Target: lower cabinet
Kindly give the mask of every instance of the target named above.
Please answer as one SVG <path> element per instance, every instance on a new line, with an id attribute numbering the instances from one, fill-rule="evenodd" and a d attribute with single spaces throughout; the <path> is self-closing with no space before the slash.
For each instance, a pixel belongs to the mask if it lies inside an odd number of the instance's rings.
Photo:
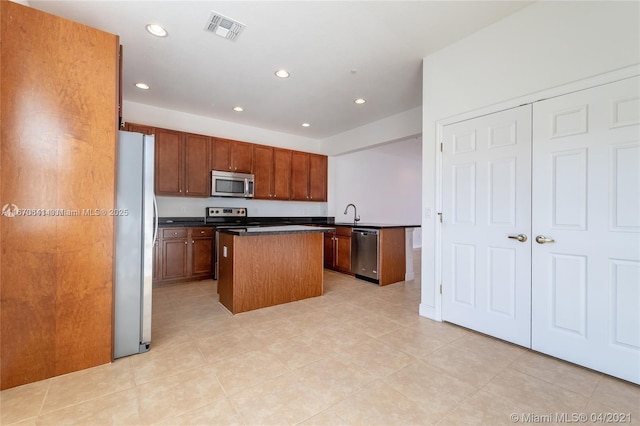
<path id="1" fill-rule="evenodd" d="M 214 228 L 191 228 L 190 240 L 191 254 L 190 264 L 191 268 L 190 273 L 190 278 L 212 278 L 213 272 L 213 261 L 214 253 L 213 248 Z"/>
<path id="2" fill-rule="evenodd" d="M 159 283 L 172 283 L 212 278 L 213 272 L 213 266 L 214 228 L 209 227 L 169 228 L 161 229 L 158 240 L 154 246 L 155 252 L 153 256 L 154 262 L 155 281 Z"/>
<path id="3" fill-rule="evenodd" d="M 324 262 L 325 268 L 334 270 L 348 274 L 353 274 L 351 268 L 351 228 L 344 226 L 336 226 L 335 232 L 326 232 L 324 236 Z"/>

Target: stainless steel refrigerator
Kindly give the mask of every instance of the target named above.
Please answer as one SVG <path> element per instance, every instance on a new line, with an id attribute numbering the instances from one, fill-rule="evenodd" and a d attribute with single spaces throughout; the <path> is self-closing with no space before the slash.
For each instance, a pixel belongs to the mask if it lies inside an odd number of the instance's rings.
<path id="1" fill-rule="evenodd" d="M 157 232 L 157 221 L 154 191 L 154 137 L 136 133 L 120 131 L 118 141 L 116 195 L 116 211 L 115 278 L 115 313 L 114 358 L 148 351 L 151 343 L 152 254 L 152 248 Z"/>

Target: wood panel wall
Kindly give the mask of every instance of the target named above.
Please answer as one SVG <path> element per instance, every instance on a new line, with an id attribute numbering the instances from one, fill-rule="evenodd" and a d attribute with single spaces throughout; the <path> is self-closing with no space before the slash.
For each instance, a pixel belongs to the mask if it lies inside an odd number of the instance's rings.
<path id="1" fill-rule="evenodd" d="M 0 388 L 3 389 L 110 362 L 113 354 L 113 279 L 114 217 L 109 215 L 95 216 L 83 215 L 83 209 L 109 209 L 115 207 L 115 169 L 117 112 L 118 40 L 116 36 L 11 2 L 1 0 L 0 5 L 2 70 L 0 92 L 0 205 L 14 204 L 21 209 L 34 209 L 34 216 L 0 217 L 0 351 L 1 359 Z M 51 216 L 38 209 L 65 209 L 78 215 Z"/>

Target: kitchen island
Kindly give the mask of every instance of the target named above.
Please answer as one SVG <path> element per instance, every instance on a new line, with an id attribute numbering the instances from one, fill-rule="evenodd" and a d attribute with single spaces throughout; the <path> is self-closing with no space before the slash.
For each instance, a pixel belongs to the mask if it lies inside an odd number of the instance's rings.
<path id="1" fill-rule="evenodd" d="M 290 225 L 282 226 L 225 229 L 220 231 L 219 240 L 219 261 L 218 292 L 220 302 L 233 314 L 323 295 L 323 233 L 334 229 L 325 227 Z"/>

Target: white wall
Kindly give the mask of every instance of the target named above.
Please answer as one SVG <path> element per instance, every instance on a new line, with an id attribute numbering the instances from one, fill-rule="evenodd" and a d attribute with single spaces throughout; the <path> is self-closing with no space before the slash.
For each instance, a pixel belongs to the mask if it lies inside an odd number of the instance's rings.
<path id="1" fill-rule="evenodd" d="M 211 118 L 123 100 L 123 121 L 150 125 L 175 130 L 239 140 L 257 144 L 261 144 L 314 153 L 322 153 L 322 145 L 320 140 L 298 136 Z"/>
<path id="2" fill-rule="evenodd" d="M 422 117 L 422 107 L 418 107 L 368 124 L 327 138 L 322 141 L 322 153 L 326 155 L 337 155 L 363 149 L 381 144 L 418 136 L 422 133 L 421 123 Z"/>
<path id="3" fill-rule="evenodd" d="M 387 144 L 356 152 L 333 157 L 330 184 L 332 195 L 329 205 L 329 215 L 335 216 L 336 222 L 352 222 L 354 211 L 351 207 L 345 216 L 344 209 L 350 203 L 355 204 L 362 223 L 415 224 L 420 226 L 421 216 L 421 158 L 422 142 L 420 137 L 414 137 L 401 141 Z M 414 233 L 413 247 L 421 247 L 420 231 Z"/>
<path id="4" fill-rule="evenodd" d="M 632 65 L 640 63 L 640 3 L 636 2 L 537 2 L 517 13 L 425 58 L 423 62 L 423 202 L 422 295 L 420 314 L 440 320 L 440 296 L 436 289 L 439 282 L 436 265 L 436 170 L 437 165 L 436 136 L 437 122 L 442 119 L 512 99 L 523 97 L 530 94 Z"/>
<path id="5" fill-rule="evenodd" d="M 327 202 L 308 202 L 257 200 L 248 200 L 241 198 L 225 198 L 221 197 L 199 198 L 167 197 L 157 197 L 159 216 L 164 217 L 204 217 L 206 208 L 209 207 L 242 207 L 247 208 L 247 215 L 250 217 L 269 217 L 284 216 L 289 217 L 312 216 L 327 216 Z"/>

